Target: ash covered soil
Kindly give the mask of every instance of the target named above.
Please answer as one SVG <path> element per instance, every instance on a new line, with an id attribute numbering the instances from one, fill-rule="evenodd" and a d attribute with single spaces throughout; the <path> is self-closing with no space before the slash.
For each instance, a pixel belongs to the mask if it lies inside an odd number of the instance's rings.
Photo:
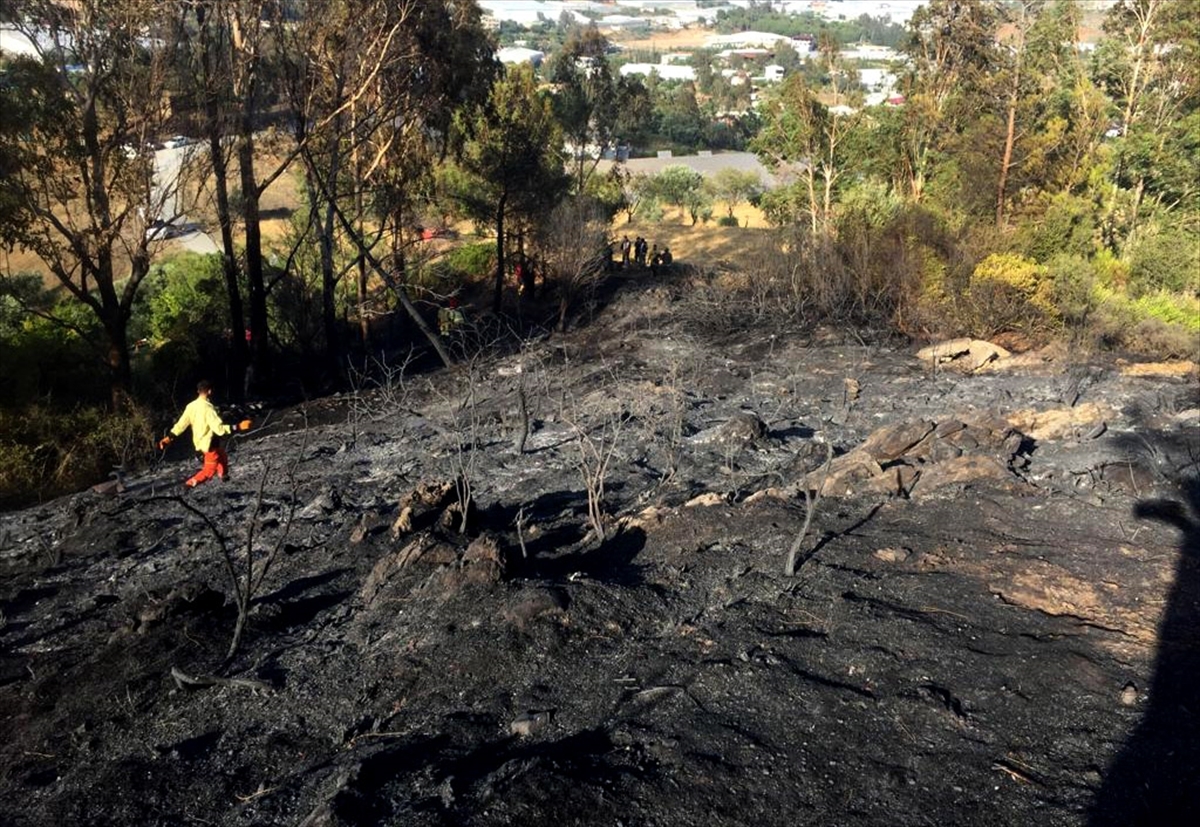
<path id="1" fill-rule="evenodd" d="M 1200 401 L 1195 370 L 1044 350 L 1000 360 L 970 372 L 918 360 L 912 347 L 871 344 L 835 331 L 715 332 L 694 285 L 626 282 L 588 327 L 528 344 L 522 352 L 278 412 L 232 447 L 233 480 L 179 496 L 193 461 L 181 451 L 113 497 L 89 492 L 0 517 L 0 823 L 7 825 L 742 825 L 1092 825 L 1192 823 L 1200 800 L 1200 566 Z M 244 580 L 248 547 L 253 549 L 255 586 L 239 651 L 225 660 L 238 613 L 222 542 Z M 473 503 L 463 524 L 454 480 L 469 482 Z M 522 396 L 531 428 L 521 452 Z"/>

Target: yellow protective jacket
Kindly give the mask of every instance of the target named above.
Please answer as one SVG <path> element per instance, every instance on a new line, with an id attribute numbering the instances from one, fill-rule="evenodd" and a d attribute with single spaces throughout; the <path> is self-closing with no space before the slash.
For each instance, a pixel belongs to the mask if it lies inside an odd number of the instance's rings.
<path id="1" fill-rule="evenodd" d="M 214 437 L 232 434 L 232 427 L 222 421 L 216 409 L 206 397 L 199 397 L 187 405 L 179 419 L 171 429 L 173 436 L 180 436 L 186 428 L 191 427 L 193 443 L 197 451 L 208 452 L 211 448 Z"/>

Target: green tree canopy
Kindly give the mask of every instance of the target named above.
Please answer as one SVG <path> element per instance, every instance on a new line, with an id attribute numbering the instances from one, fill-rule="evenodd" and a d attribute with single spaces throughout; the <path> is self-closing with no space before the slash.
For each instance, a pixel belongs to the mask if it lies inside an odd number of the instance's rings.
<path id="1" fill-rule="evenodd" d="M 466 138 L 459 156 L 459 163 L 468 174 L 469 190 L 457 193 L 468 213 L 477 219 L 492 222 L 496 232 L 497 258 L 493 306 L 499 312 L 504 279 L 506 226 L 510 219 L 530 221 L 552 209 L 565 192 L 568 182 L 564 169 L 562 153 L 562 133 L 547 94 L 539 90 L 531 66 L 512 67 L 494 86 L 487 102 L 459 118 L 456 129 Z"/>

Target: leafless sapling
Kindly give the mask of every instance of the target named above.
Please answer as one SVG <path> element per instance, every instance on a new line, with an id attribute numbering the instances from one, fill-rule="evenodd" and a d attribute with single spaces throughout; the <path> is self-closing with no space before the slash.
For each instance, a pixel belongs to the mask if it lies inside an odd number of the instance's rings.
<path id="1" fill-rule="evenodd" d="M 256 494 L 252 512 L 245 524 L 245 531 L 240 547 L 216 522 L 210 515 L 180 495 L 163 498 L 175 501 L 201 519 L 215 540 L 223 561 L 230 585 L 233 591 L 237 617 L 225 661 L 232 661 L 241 644 L 252 600 L 257 593 L 289 536 L 297 505 L 297 485 L 296 478 L 297 462 L 292 465 L 289 474 L 289 493 L 286 511 L 280 523 L 276 538 L 264 554 L 256 554 L 256 533 L 262 523 L 265 485 L 273 470 L 269 464 L 264 468 Z"/>
<path id="2" fill-rule="evenodd" d="M 630 418 L 625 409 L 610 409 L 602 413 L 599 423 L 588 427 L 584 426 L 577 415 L 572 418 L 571 425 L 575 433 L 576 463 L 586 492 L 589 523 L 600 543 L 606 539 L 604 504 L 606 492 L 606 480 L 624 429 Z"/>
<path id="3" fill-rule="evenodd" d="M 809 487 L 806 483 L 803 489 L 805 504 L 805 519 L 801 529 L 790 547 L 784 566 L 784 576 L 792 577 L 796 573 L 799 554 L 809 530 L 818 504 L 828 479 L 833 457 L 833 448 L 831 443 L 826 443 L 826 458 L 821 479 L 816 488 L 815 492 L 810 492 Z"/>

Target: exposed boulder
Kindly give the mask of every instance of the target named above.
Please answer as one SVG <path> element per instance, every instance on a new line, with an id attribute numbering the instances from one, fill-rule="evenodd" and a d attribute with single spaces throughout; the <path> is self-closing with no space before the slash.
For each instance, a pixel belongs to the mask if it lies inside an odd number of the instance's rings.
<path id="1" fill-rule="evenodd" d="M 919 481 L 912 487 L 911 492 L 914 497 L 927 496 L 950 486 L 964 487 L 984 481 L 1007 482 L 1015 480 L 1011 469 L 993 456 L 965 455 L 953 459 L 928 465 L 922 469 Z"/>
<path id="2" fill-rule="evenodd" d="M 967 338 L 961 338 L 945 341 L 929 346 L 918 351 L 917 358 L 934 366 L 944 366 L 966 373 L 974 372 L 991 363 L 1010 358 L 1010 352 L 1004 348 L 987 341 Z"/>
<path id="3" fill-rule="evenodd" d="M 1021 410 L 1009 415 L 1008 420 L 1013 426 L 1036 440 L 1057 439 L 1089 433 L 1098 425 L 1114 417 L 1115 411 L 1105 405 L 1089 402 L 1074 406 L 1037 411 L 1030 409 Z"/>
<path id="4" fill-rule="evenodd" d="M 901 457 L 936 429 L 935 423 L 922 420 L 897 423 L 877 429 L 859 446 L 859 450 L 867 454 L 878 463 L 886 463 Z"/>
<path id="5" fill-rule="evenodd" d="M 872 433 L 858 446 L 830 460 L 828 466 L 809 471 L 797 484 L 777 491 L 794 497 L 806 489 L 824 496 L 846 496 L 866 492 L 895 496 L 908 496 L 916 492 L 924 494 L 952 485 L 966 485 L 976 480 L 1011 480 L 1013 475 L 1011 469 L 1024 441 L 1024 435 L 1001 419 L 985 417 L 970 423 L 951 418 L 941 423 L 924 420 L 904 421 L 883 426 Z"/>
<path id="6" fill-rule="evenodd" d="M 692 437 L 692 441 L 698 444 L 709 444 L 725 446 L 747 446 L 759 442 L 767 434 L 767 427 L 761 418 L 753 411 L 743 410 L 735 413 L 729 419 L 717 426 L 704 430 Z"/>

